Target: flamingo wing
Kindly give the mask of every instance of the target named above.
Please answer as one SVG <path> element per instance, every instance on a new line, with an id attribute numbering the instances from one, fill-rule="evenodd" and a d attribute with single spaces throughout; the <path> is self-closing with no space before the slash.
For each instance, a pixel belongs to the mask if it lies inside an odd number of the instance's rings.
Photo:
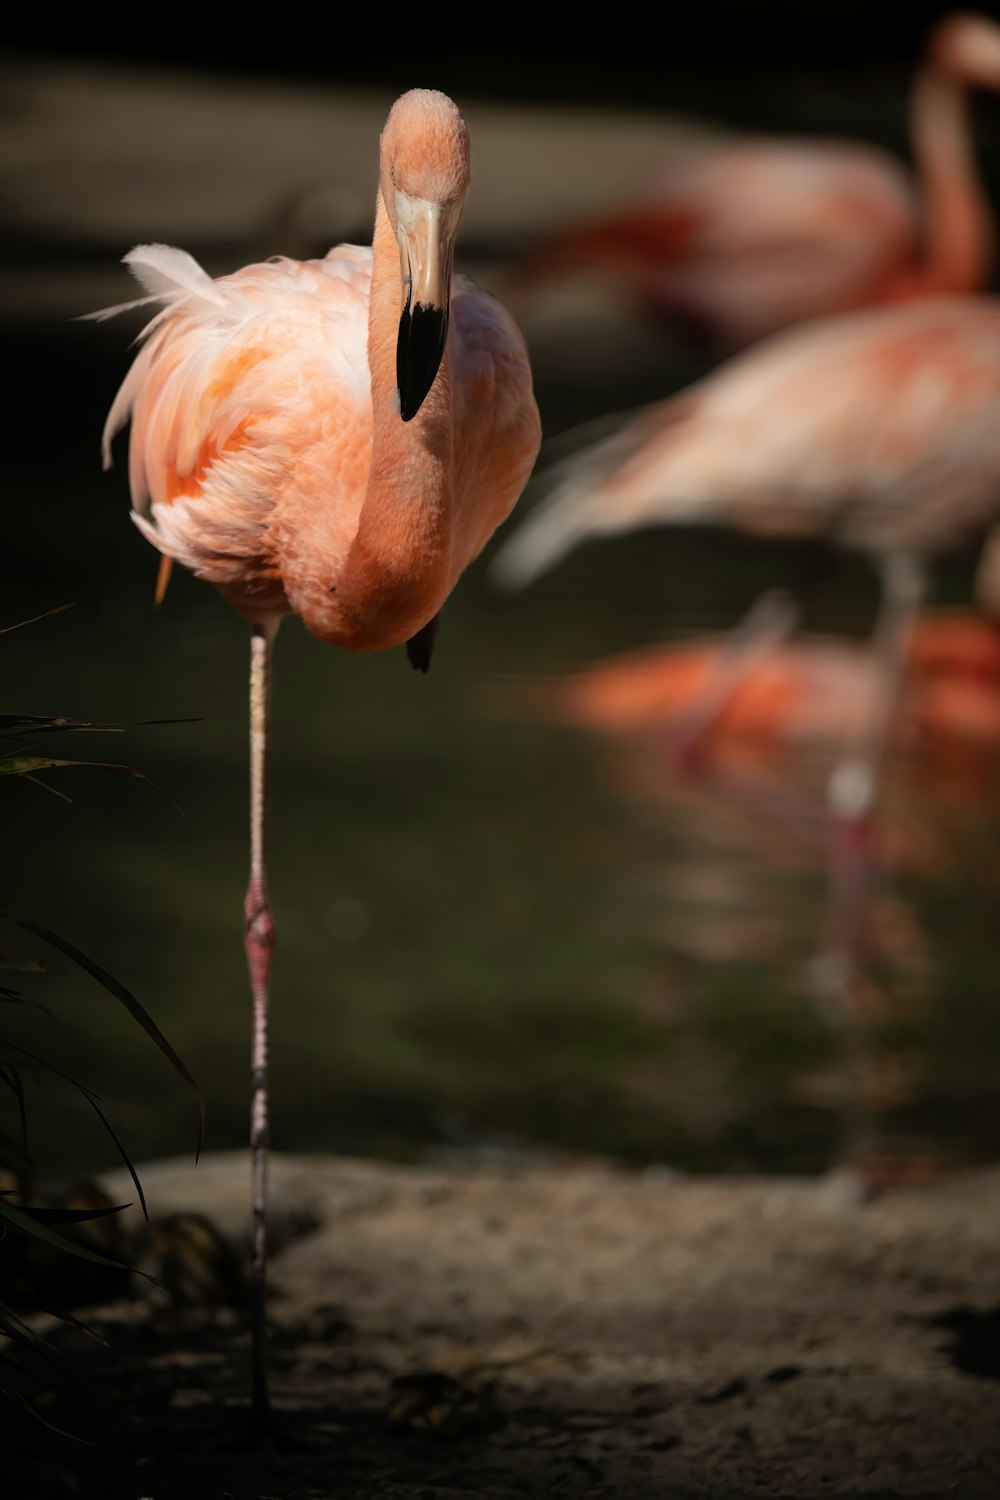
<path id="1" fill-rule="evenodd" d="M 502 305 L 466 277 L 458 276 L 452 300 L 449 351 L 452 365 L 455 420 L 455 522 L 452 540 L 452 562 L 457 574 L 479 553 L 498 525 L 508 516 L 525 485 L 533 467 L 540 440 L 540 422 L 532 391 L 531 372 L 524 340 Z"/>
<path id="2" fill-rule="evenodd" d="M 351 451 L 371 440 L 366 339 L 371 250 L 343 245 L 322 261 L 296 262 L 279 258 L 212 281 L 193 289 L 161 268 L 152 295 L 167 304 L 142 333 L 143 344 L 111 408 L 103 435 L 106 465 L 115 433 L 131 419 L 129 473 L 134 521 L 164 555 L 178 559 L 199 576 L 224 587 L 256 569 L 263 578 L 277 570 L 270 557 L 269 530 L 286 479 L 310 448 L 327 442 L 332 424 L 351 427 Z M 360 503 L 332 508 L 346 550 Z M 339 491 L 336 469 L 328 475 L 327 492 Z"/>
<path id="3" fill-rule="evenodd" d="M 1000 434 L 996 395 L 1000 380 L 1000 300 L 946 297 L 800 325 L 755 347 L 683 393 L 642 411 L 610 438 L 577 454 L 553 473 L 554 487 L 497 557 L 497 573 L 509 585 L 524 584 L 584 538 L 657 524 L 728 524 L 749 531 L 787 536 L 827 534 L 847 544 L 877 551 L 934 551 L 959 541 L 992 518 L 1000 491 Z"/>

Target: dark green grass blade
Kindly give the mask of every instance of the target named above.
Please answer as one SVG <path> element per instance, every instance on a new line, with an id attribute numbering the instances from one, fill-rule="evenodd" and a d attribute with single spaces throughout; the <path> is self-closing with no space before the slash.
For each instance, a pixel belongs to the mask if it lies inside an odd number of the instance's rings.
<path id="1" fill-rule="evenodd" d="M 8 920 L 20 928 L 44 939 L 83 969 L 113 996 L 119 1000 L 195 1093 L 198 1105 L 199 1126 L 195 1160 L 199 1159 L 204 1140 L 205 1118 L 204 1099 L 196 1080 L 148 1013 L 136 999 L 123 985 L 77 948 L 41 924 L 30 919 L 18 918 L 6 914 Z"/>
<path id="2" fill-rule="evenodd" d="M 164 725 L 185 724 L 200 722 L 199 718 L 169 718 L 134 721 L 107 722 L 79 721 L 67 716 L 23 715 L 0 715 L 0 735 L 20 735 L 36 733 L 69 732 L 93 732 L 122 733 L 126 728 Z"/>
<path id="3" fill-rule="evenodd" d="M 6 627 L 0 627 L 0 635 L 12 632 L 64 612 L 76 606 L 72 602 L 58 606 L 39 615 Z"/>
<path id="4" fill-rule="evenodd" d="M 23 1175 L 34 1173 L 37 1169 L 37 1162 L 25 1153 L 22 1149 L 7 1132 L 0 1132 L 0 1161 L 10 1169 L 19 1172 Z"/>
<path id="5" fill-rule="evenodd" d="M 55 1208 L 27 1205 L 18 1205 L 22 1213 L 39 1222 L 48 1224 L 67 1223 L 71 1224 L 91 1221 L 122 1212 L 132 1204 L 121 1204 L 102 1208 L 80 1209 Z"/>
<path id="6" fill-rule="evenodd" d="M 113 1142 L 135 1186 L 144 1217 L 148 1221 L 148 1214 L 144 1194 L 139 1177 L 128 1153 L 102 1107 L 104 1101 L 92 1090 L 52 1064 L 16 1044 L 12 1044 L 20 1054 L 68 1083 L 84 1097 L 94 1110 Z"/>
<path id="7" fill-rule="evenodd" d="M 55 1426 L 44 1417 L 24 1394 L 8 1385 L 0 1385 L 0 1396 L 11 1402 L 49 1431 L 63 1438 L 93 1447 L 97 1445 L 93 1441 Z M 13 1366 L 19 1373 L 23 1373 L 13 1361 L 4 1358 L 3 1362 Z"/>
<path id="8" fill-rule="evenodd" d="M 0 947 L 0 970 L 11 972 L 55 972 L 51 966 L 36 958 L 27 956 L 8 947 Z"/>
<path id="9" fill-rule="evenodd" d="M 8 752 L 0 756 L 0 775 L 32 775 L 42 770 L 82 767 L 112 771 L 147 780 L 146 774 L 138 769 L 124 764 L 95 762 L 87 760 L 61 758 L 12 752 Z"/>
<path id="10" fill-rule="evenodd" d="M 103 1266 L 132 1273 L 133 1268 L 68 1240 L 46 1225 L 34 1219 L 23 1210 L 0 1198 L 0 1217 L 8 1223 L 11 1228 L 26 1236 L 37 1239 L 60 1251 Z M 155 1278 L 140 1270 L 134 1270 L 134 1274 L 140 1275 L 155 1285 Z"/>
<path id="11" fill-rule="evenodd" d="M 14 1062 L 9 1059 L 0 1064 L 0 1082 L 6 1085 L 13 1093 L 17 1104 L 20 1132 L 20 1150 L 22 1154 L 27 1154 L 27 1115 L 24 1088 L 20 1070 Z"/>
<path id="12" fill-rule="evenodd" d="M 48 1301 L 34 1292 L 33 1297 L 34 1305 L 37 1309 L 70 1325 L 90 1339 L 104 1347 L 110 1347 L 109 1340 L 97 1329 L 79 1319 L 72 1311 L 59 1304 Z"/>
<path id="13" fill-rule="evenodd" d="M 44 770 L 70 768 L 78 768 L 104 770 L 130 776 L 144 781 L 183 816 L 182 811 L 169 795 L 145 772 L 128 764 L 94 762 L 89 760 L 58 758 L 13 751 L 0 753 L 0 775 L 19 776 L 67 802 L 72 803 L 73 799 L 62 791 L 39 780 L 35 773 Z"/>

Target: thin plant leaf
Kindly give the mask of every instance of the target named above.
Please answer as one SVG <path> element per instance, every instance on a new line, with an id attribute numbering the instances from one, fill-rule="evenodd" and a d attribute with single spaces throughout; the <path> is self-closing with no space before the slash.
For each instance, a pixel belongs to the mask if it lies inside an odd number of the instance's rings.
<path id="1" fill-rule="evenodd" d="M 137 1171 L 125 1148 L 97 1100 L 96 1096 L 85 1090 L 85 1094 L 115 1145 L 131 1178 L 136 1189 L 144 1219 L 148 1222 L 149 1217 L 145 1197 Z"/>
<path id="2" fill-rule="evenodd" d="M 27 997 L 21 992 L 0 986 L 0 1000 L 6 1000 L 10 1002 L 37 1010 L 50 1020 L 54 1020 L 54 1015 L 50 1007 L 31 997 Z M 0 1049 L 2 1049 L 2 1042 L 0 1042 Z M 50 972 L 58 972 L 56 969 Z"/>
<path id="3" fill-rule="evenodd" d="M 0 1066 L 0 1082 L 4 1083 L 13 1093 L 17 1102 L 20 1131 L 20 1149 L 22 1153 L 27 1153 L 27 1117 L 24 1088 L 20 1070 L 14 1062 L 8 1060 Z"/>
<path id="4" fill-rule="evenodd" d="M 128 1153 L 102 1107 L 104 1101 L 92 1090 L 46 1060 L 13 1043 L 19 1053 L 76 1088 L 92 1107 L 112 1140 L 135 1186 L 144 1218 L 148 1221 L 148 1211 L 140 1179 Z"/>
<path id="5" fill-rule="evenodd" d="M 83 969 L 113 996 L 120 1001 L 195 1093 L 198 1105 L 199 1127 L 195 1161 L 199 1159 L 204 1139 L 205 1119 L 204 1099 L 196 1080 L 146 1010 L 122 984 L 69 942 L 34 920 L 14 917 L 7 912 L 6 919 L 22 929 L 44 939 Z"/>
<path id="6" fill-rule="evenodd" d="M 0 734 L 13 735 L 59 732 L 95 732 L 122 733 L 127 728 L 195 723 L 201 720 L 195 717 L 152 719 L 136 721 L 117 721 L 113 722 L 79 721 L 67 716 L 21 715 L 0 715 Z"/>
<path id="7" fill-rule="evenodd" d="M 155 1279 L 147 1273 L 88 1249 L 63 1237 L 45 1224 L 34 1219 L 23 1210 L 0 1199 L 0 1217 L 7 1221 L 12 1228 L 25 1235 L 39 1240 L 60 1251 L 103 1266 L 139 1275 L 158 1286 Z"/>
<path id="8" fill-rule="evenodd" d="M 0 947 L 0 970 L 12 972 L 24 972 L 47 973 L 54 972 L 52 966 L 41 960 L 32 956 L 28 956 L 8 947 Z"/>
<path id="9" fill-rule="evenodd" d="M 92 730 L 99 727 L 87 721 L 78 721 L 67 716 L 27 715 L 11 714 L 0 716 L 0 733 L 8 734 L 19 733 L 34 733 L 75 730 L 79 731 Z"/>
<path id="10" fill-rule="evenodd" d="M 38 1164 L 22 1150 L 8 1134 L 0 1132 L 0 1162 L 11 1169 L 26 1174 L 34 1173 Z"/>
<path id="11" fill-rule="evenodd" d="M 0 1331 L 5 1337 L 22 1345 L 33 1347 L 40 1356 L 54 1364 L 62 1365 L 66 1359 L 64 1353 L 50 1344 L 40 1331 L 26 1323 L 9 1305 L 3 1304 L 0 1308 Z"/>
<path id="12" fill-rule="evenodd" d="M 76 606 L 72 602 L 54 608 L 39 615 L 6 627 L 0 628 L 0 635 L 12 632 L 64 612 Z"/>
<path id="13" fill-rule="evenodd" d="M 149 779 L 143 771 L 125 764 L 96 762 L 87 760 L 48 757 L 39 755 L 8 752 L 0 756 L 0 775 L 31 775 L 39 771 L 54 769 L 85 767 L 91 769 L 102 769 L 129 775 L 145 780 Z"/>
<path id="14" fill-rule="evenodd" d="M 70 1441 L 81 1443 L 92 1447 L 97 1446 L 95 1442 L 56 1426 L 45 1418 L 23 1393 L 9 1386 L 0 1385 L 0 1395 L 9 1400 L 51 1432 Z"/>
<path id="15" fill-rule="evenodd" d="M 145 772 L 137 768 L 123 764 L 63 758 L 54 758 L 30 754 L 21 754 L 12 751 L 0 754 L 0 775 L 12 775 L 19 776 L 28 781 L 72 804 L 74 799 L 64 792 L 40 781 L 34 773 L 40 770 L 71 768 L 101 769 L 128 775 L 145 782 L 183 816 L 183 811 L 169 795 Z"/>
<path id="16" fill-rule="evenodd" d="M 46 1334 L 23 1320 L 8 1305 L 0 1304 L 0 1333 L 14 1344 L 30 1349 L 49 1364 L 58 1368 L 61 1374 L 76 1378 L 77 1369 L 83 1368 L 79 1357 L 53 1345 Z M 33 1292 L 32 1301 L 32 1315 L 37 1308 L 78 1326 L 84 1333 L 107 1345 L 102 1336 L 81 1323 L 67 1311 L 56 1304 L 47 1303 Z"/>
<path id="17" fill-rule="evenodd" d="M 24 773 L 22 778 L 26 781 L 66 802 L 71 805 L 73 804 L 73 798 L 60 790 L 51 786 L 32 775 Z"/>
<path id="18" fill-rule="evenodd" d="M 99 1208 L 75 1209 L 26 1205 L 18 1205 L 23 1213 L 39 1222 L 50 1224 L 63 1223 L 73 1224 L 87 1222 L 120 1213 L 132 1205 L 124 1204 Z"/>
<path id="19" fill-rule="evenodd" d="M 97 1329 L 83 1322 L 68 1309 L 59 1304 L 50 1302 L 33 1292 L 33 1305 L 39 1310 L 52 1316 L 70 1325 L 90 1339 L 104 1347 L 110 1347 L 108 1339 Z"/>

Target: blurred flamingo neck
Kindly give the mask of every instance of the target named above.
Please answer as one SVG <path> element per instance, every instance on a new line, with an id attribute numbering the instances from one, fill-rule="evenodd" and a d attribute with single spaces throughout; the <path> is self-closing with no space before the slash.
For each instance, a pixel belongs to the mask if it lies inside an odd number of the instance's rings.
<path id="1" fill-rule="evenodd" d="M 963 84 L 933 63 L 922 70 L 915 83 L 912 104 L 912 131 L 920 181 L 924 224 L 924 254 L 918 277 L 927 288 L 946 292 L 962 292 L 980 289 L 988 279 L 993 258 L 994 240 L 990 211 L 978 181 L 971 139 L 968 102 Z"/>
<path id="2" fill-rule="evenodd" d="M 399 248 L 380 193 L 377 202 L 368 329 L 368 355 L 371 383 L 373 438 L 367 488 L 356 533 L 337 584 L 336 597 L 339 630 L 331 639 L 356 650 L 375 650 L 400 643 L 429 621 L 446 589 L 450 560 L 450 539 L 453 505 L 453 426 L 451 369 L 447 351 L 432 387 L 417 414 L 407 423 L 400 416 L 396 370 L 396 348 L 402 307 Z"/>

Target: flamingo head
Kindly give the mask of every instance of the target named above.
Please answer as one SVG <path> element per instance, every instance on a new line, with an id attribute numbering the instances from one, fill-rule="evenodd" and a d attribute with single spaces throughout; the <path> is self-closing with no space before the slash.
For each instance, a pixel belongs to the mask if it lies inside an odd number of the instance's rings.
<path id="1" fill-rule="evenodd" d="M 402 420 L 407 421 L 416 415 L 435 380 L 446 346 L 454 247 L 470 176 L 469 133 L 460 111 L 444 93 L 417 88 L 401 96 L 391 109 L 380 141 L 380 192 L 400 248 L 401 312 L 397 346 L 397 379 Z"/>
<path id="2" fill-rule="evenodd" d="M 1000 90 L 1000 25 L 986 15 L 974 12 L 958 12 L 947 15 L 935 28 L 931 41 L 931 52 L 938 66 L 947 74 L 967 86 Z"/>

